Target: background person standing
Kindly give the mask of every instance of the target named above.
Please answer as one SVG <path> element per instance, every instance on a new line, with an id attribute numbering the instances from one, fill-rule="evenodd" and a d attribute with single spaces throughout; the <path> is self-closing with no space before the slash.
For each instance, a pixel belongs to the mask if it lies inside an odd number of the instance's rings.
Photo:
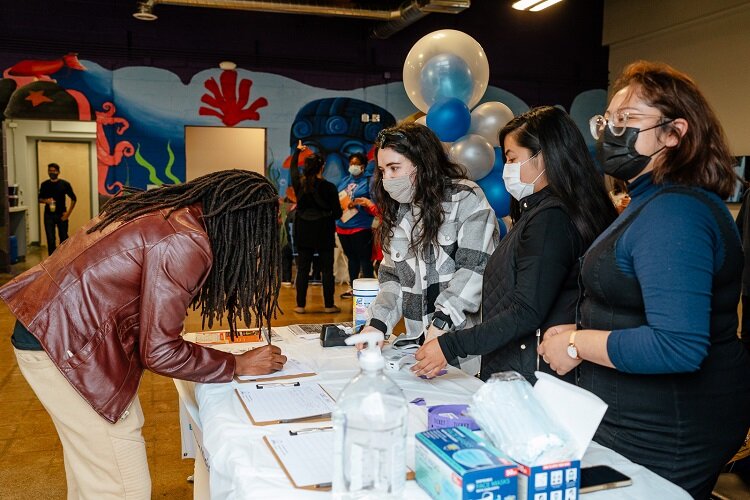
<path id="1" fill-rule="evenodd" d="M 43 219 L 49 256 L 56 250 L 56 227 L 61 245 L 68 237 L 69 218 L 76 204 L 77 198 L 70 183 L 59 178 L 60 166 L 51 162 L 48 166 L 48 173 L 49 179 L 41 183 L 38 197 L 39 202 L 45 204 Z M 66 209 L 66 196 L 71 199 L 70 209 Z"/>

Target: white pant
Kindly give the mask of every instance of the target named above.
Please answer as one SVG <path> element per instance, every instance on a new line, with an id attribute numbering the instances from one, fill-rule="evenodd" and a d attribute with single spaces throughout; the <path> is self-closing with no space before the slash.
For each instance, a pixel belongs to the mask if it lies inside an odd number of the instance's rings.
<path id="1" fill-rule="evenodd" d="M 142 410 L 137 395 L 128 409 L 126 416 L 113 425 L 96 413 L 63 376 L 44 351 L 14 350 L 21 372 L 51 417 L 63 446 L 69 500 L 76 499 L 150 499 L 151 487 L 145 444 L 141 431 L 144 421 Z"/>

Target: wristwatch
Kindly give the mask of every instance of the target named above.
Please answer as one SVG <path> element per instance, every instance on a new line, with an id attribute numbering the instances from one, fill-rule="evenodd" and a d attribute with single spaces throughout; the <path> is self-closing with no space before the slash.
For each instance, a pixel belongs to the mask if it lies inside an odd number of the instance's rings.
<path id="1" fill-rule="evenodd" d="M 579 360 L 583 359 L 579 355 L 577 347 L 575 344 L 575 337 L 577 333 L 577 330 L 575 330 L 570 333 L 569 342 L 567 348 L 567 352 L 568 356 L 574 359 Z"/>
<path id="2" fill-rule="evenodd" d="M 431 322 L 431 324 L 441 331 L 449 330 L 452 326 L 451 322 L 442 318 L 435 316 L 434 316 Z"/>

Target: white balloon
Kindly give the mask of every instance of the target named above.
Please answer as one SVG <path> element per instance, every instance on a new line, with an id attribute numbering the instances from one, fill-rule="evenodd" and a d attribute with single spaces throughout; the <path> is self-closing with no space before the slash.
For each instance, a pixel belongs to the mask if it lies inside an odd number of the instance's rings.
<path id="1" fill-rule="evenodd" d="M 427 113 L 429 106 L 422 95 L 421 82 L 421 71 L 427 61 L 438 54 L 452 54 L 461 58 L 468 66 L 473 78 L 473 87 L 471 97 L 466 104 L 470 108 L 474 107 L 480 100 L 486 91 L 489 79 L 489 67 L 485 52 L 479 43 L 473 38 L 465 33 L 455 30 L 445 29 L 436 31 L 425 36 L 415 43 L 405 59 L 403 74 L 404 87 L 411 102 L 423 112 Z"/>
<path id="2" fill-rule="evenodd" d="M 469 179 L 476 181 L 486 176 L 492 169 L 495 159 L 495 152 L 493 146 L 482 136 L 475 134 L 468 134 L 453 143 L 450 149 L 449 154 L 453 161 L 462 165 L 467 169 Z"/>
<path id="3" fill-rule="evenodd" d="M 514 116 L 510 108 L 501 102 L 486 102 L 476 107 L 471 113 L 471 123 L 468 134 L 479 134 L 489 141 L 491 145 L 497 147 L 501 146 L 498 136 L 500 131 Z"/>

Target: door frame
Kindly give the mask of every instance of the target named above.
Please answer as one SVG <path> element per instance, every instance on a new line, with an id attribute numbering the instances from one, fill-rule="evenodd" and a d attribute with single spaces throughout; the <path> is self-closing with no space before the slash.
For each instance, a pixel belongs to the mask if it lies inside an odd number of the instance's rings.
<path id="1" fill-rule="evenodd" d="M 24 205 L 28 207 L 28 216 L 29 242 L 38 244 L 41 240 L 40 229 L 40 207 L 37 197 L 40 180 L 37 171 L 38 158 L 37 153 L 37 141 L 85 142 L 89 144 L 91 190 L 89 193 L 92 216 L 99 212 L 97 153 L 96 155 L 96 122 L 45 120 L 10 119 L 3 122 L 6 143 L 8 164 L 8 184 L 18 184 L 23 192 Z"/>

